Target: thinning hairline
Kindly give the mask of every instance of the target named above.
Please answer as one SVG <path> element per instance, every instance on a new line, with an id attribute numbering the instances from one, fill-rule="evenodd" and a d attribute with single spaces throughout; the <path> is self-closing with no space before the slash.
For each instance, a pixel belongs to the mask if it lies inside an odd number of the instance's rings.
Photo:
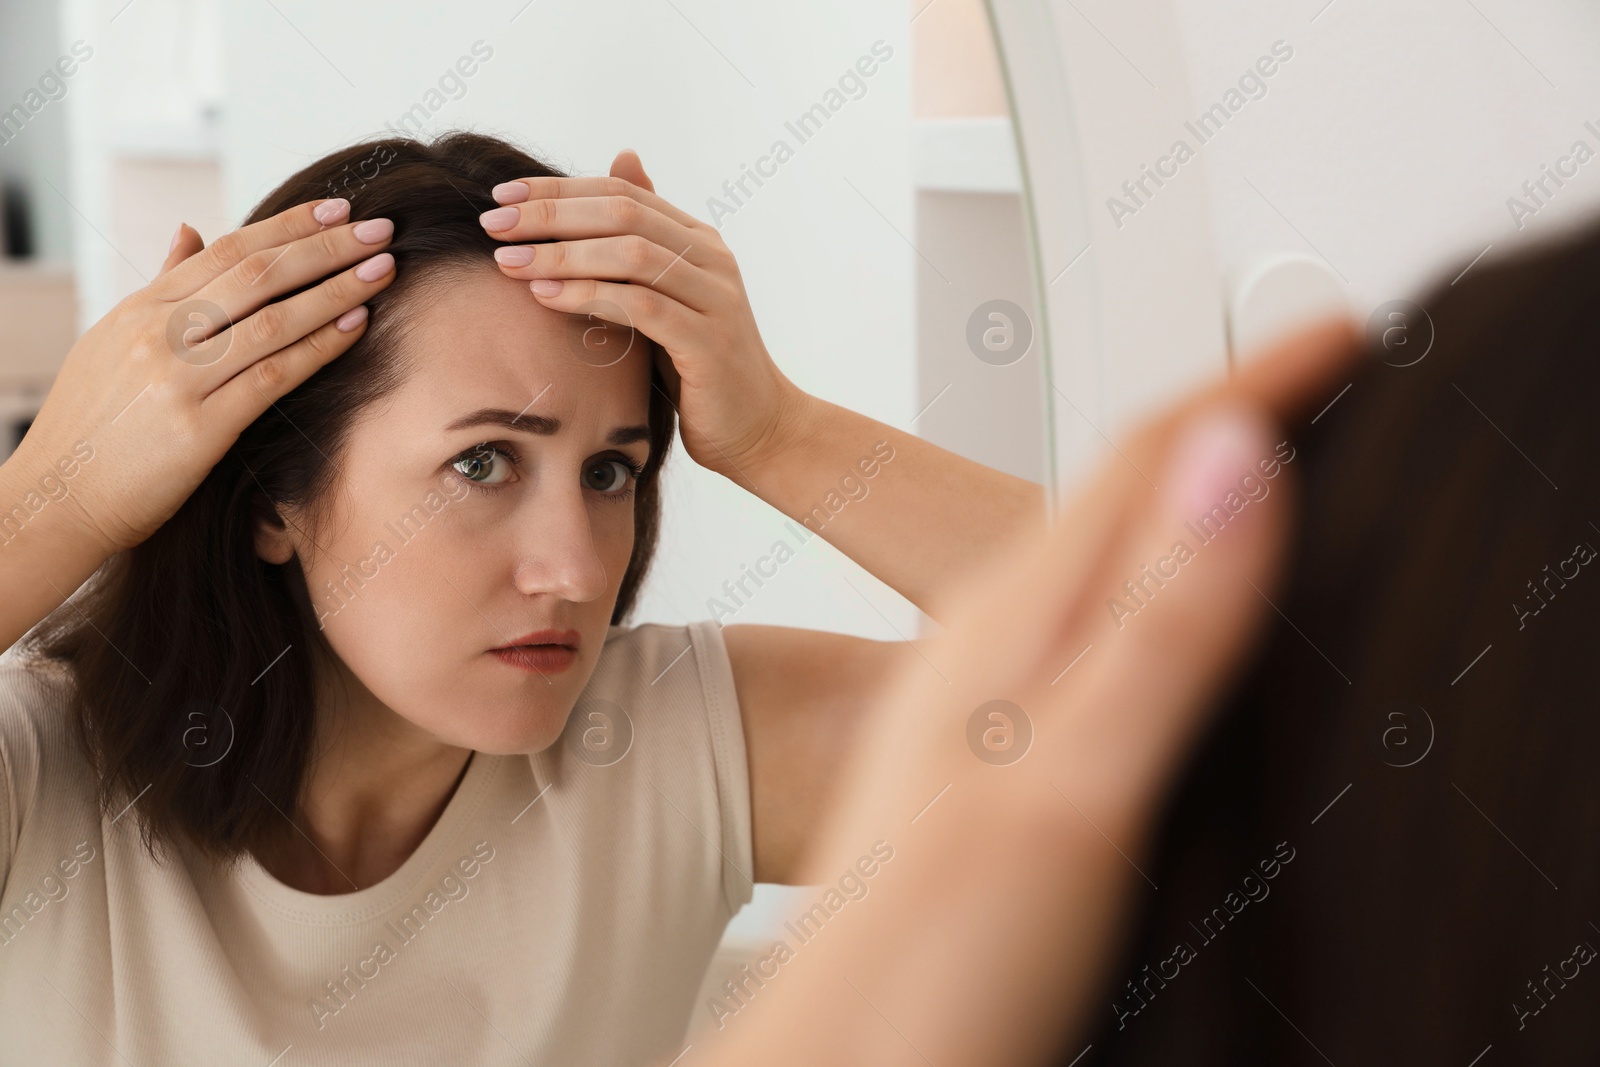
<path id="1" fill-rule="evenodd" d="M 400 306 L 390 311 L 390 316 L 396 319 L 385 342 L 391 346 L 402 376 L 414 370 L 405 354 L 406 341 L 414 326 L 417 299 L 436 299 L 440 290 L 454 280 L 451 275 L 470 274 L 481 268 L 499 274 L 493 263 L 480 264 L 463 255 L 452 253 L 420 265 L 412 271 L 407 289 L 397 302 Z M 560 432 L 564 423 L 557 417 L 514 413 L 506 409 L 485 406 L 449 422 L 443 429 L 449 432 L 475 425 L 496 425 L 537 436 L 552 436 Z M 624 446 L 652 439 L 652 428 L 647 424 L 613 427 L 606 439 L 612 446 Z"/>

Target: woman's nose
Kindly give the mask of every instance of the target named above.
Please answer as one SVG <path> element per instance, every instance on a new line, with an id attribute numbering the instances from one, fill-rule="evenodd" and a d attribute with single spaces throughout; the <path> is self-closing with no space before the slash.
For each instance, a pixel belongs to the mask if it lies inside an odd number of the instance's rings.
<path id="1" fill-rule="evenodd" d="M 609 578 L 595 538 L 589 509 L 580 490 L 571 493 L 542 494 L 531 510 L 535 513 L 524 525 L 522 535 L 518 540 L 519 557 L 514 574 L 514 582 L 519 592 L 528 595 L 550 593 L 574 602 L 587 602 L 602 596 L 608 587 Z"/>

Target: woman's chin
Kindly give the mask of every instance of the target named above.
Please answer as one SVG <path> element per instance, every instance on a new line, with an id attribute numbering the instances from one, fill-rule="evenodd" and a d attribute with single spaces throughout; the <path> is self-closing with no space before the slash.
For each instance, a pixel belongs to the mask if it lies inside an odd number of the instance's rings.
<path id="1" fill-rule="evenodd" d="M 521 728 L 513 727 L 481 731 L 477 744 L 472 746 L 475 750 L 496 755 L 530 755 L 547 749 L 560 739 L 567 718 L 564 714 L 558 721 L 524 724 Z"/>
<path id="2" fill-rule="evenodd" d="M 492 755 L 524 755 L 539 752 L 553 744 L 560 738 L 571 708 L 542 707 L 510 714 L 503 708 L 475 708 L 459 710 L 447 720 L 424 726 L 438 739 L 452 745 Z"/>

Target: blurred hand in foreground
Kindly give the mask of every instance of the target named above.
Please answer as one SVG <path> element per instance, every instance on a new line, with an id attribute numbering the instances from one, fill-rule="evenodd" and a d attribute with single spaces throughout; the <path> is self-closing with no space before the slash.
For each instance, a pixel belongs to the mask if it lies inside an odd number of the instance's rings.
<path id="1" fill-rule="evenodd" d="M 1217 695 L 1251 649 L 1271 608 L 1295 504 L 1294 449 L 1282 427 L 1334 397 L 1361 348 L 1354 325 L 1338 319 L 1302 331 L 1232 375 L 1197 391 L 1144 425 L 1053 518 L 1052 529 L 994 558 L 939 616 L 953 621 L 886 686 L 806 874 L 827 914 L 774 952 L 720 1022 L 718 1036 L 687 1051 L 679 1067 L 694 1064 L 1027 1064 L 1044 1062 L 1083 1028 L 1125 922 L 1130 887 L 1141 880 L 1148 835 L 1169 784 L 1204 726 Z M 1195 534 L 1207 514 L 1226 520 L 1204 542 Z"/>

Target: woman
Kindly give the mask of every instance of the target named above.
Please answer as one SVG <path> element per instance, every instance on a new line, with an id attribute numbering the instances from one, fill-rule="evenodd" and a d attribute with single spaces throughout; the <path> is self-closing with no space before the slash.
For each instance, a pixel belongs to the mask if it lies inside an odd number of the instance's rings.
<path id="1" fill-rule="evenodd" d="M 0 755 L 7 836 L 0 840 L 0 1053 L 10 1062 L 515 1062 L 635 1063 L 677 1049 L 698 983 L 726 922 L 758 881 L 792 882 L 857 723 L 892 665 L 922 657 L 895 644 L 781 627 L 625 625 L 656 543 L 660 469 L 678 417 L 686 451 L 827 539 L 934 616 L 946 586 L 1011 533 L 1042 518 L 1040 490 L 797 390 L 763 348 L 732 257 L 714 230 L 656 197 L 635 156 L 620 155 L 610 178 L 568 178 L 498 139 L 460 132 L 428 144 L 395 139 L 352 146 L 295 173 L 209 250 L 181 226 L 158 279 L 119 304 L 77 342 L 23 444 L 0 470 L 9 511 L 0 521 L 0 645 L 22 641 L 0 669 Z M 818 511 L 844 476 L 874 480 L 869 497 Z"/>

